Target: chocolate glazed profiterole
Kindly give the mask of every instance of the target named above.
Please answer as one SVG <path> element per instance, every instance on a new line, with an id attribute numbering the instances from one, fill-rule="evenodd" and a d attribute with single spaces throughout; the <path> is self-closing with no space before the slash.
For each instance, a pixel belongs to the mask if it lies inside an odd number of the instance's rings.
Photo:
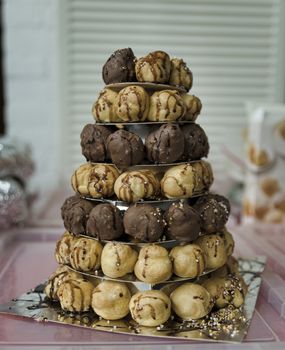
<path id="1" fill-rule="evenodd" d="M 184 151 L 184 137 L 183 133 L 178 125 L 169 123 L 163 125 L 158 129 L 148 135 L 145 142 L 146 149 L 147 153 L 147 157 L 149 161 L 157 163 L 170 163 L 178 161 L 181 157 Z"/>
<path id="2" fill-rule="evenodd" d="M 131 48 L 125 48 L 117 50 L 111 55 L 103 66 L 102 75 L 104 82 L 107 84 L 126 82 L 134 81 L 136 80 L 135 71 L 135 57 L 133 52 Z"/>
<path id="3" fill-rule="evenodd" d="M 66 230 L 76 235 L 84 234 L 86 230 L 86 225 L 90 211 L 94 208 L 95 204 L 81 198 L 77 195 L 67 198 L 63 204 L 61 208 L 61 214 Z"/>
<path id="4" fill-rule="evenodd" d="M 107 139 L 107 148 L 113 163 L 118 166 L 129 166 L 139 164 L 143 160 L 144 154 L 144 146 L 141 138 L 137 135 L 131 132 L 124 130 L 119 130 L 109 135 Z"/>
<path id="5" fill-rule="evenodd" d="M 106 127 L 98 125 L 92 124 L 87 124 L 83 129 L 80 136 L 81 138 L 81 143 L 82 153 L 85 157 L 87 161 L 96 162 L 105 162 L 108 158 L 106 145 L 106 141 L 108 137 L 111 133 Z"/>

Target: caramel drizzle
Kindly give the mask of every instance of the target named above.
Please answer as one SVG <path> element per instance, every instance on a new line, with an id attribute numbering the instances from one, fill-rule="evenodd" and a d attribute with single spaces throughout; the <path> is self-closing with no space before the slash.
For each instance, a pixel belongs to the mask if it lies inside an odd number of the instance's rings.
<path id="1" fill-rule="evenodd" d="M 116 244 L 117 243 L 113 243 L 114 250 L 115 250 L 116 259 L 116 263 L 117 271 L 120 266 L 121 264 L 121 259 L 119 253 L 118 248 Z"/>
<path id="2" fill-rule="evenodd" d="M 82 288 L 80 287 L 80 283 L 78 286 L 78 282 L 74 280 L 68 280 L 65 282 L 66 288 L 67 286 L 70 290 L 70 307 L 72 310 L 73 311 L 83 311 L 84 307 L 84 294 Z M 80 299 L 80 310 L 76 310 L 74 303 L 75 301 L 75 290 L 77 290 L 79 291 Z"/>
<path id="3" fill-rule="evenodd" d="M 134 318 L 142 319 L 142 317 L 140 314 L 140 310 L 141 312 L 144 308 L 149 307 L 150 309 L 150 314 L 151 318 L 155 320 L 156 318 L 156 311 L 154 307 L 154 306 L 149 303 L 143 305 L 143 307 L 140 303 L 141 301 L 144 297 L 143 295 L 139 295 L 134 301 L 134 304 L 135 306 L 131 308 L 131 311 L 134 316 Z M 145 298 L 153 299 L 154 300 L 160 300 L 166 309 L 168 309 L 168 303 L 163 300 L 162 298 L 158 297 L 146 296 Z"/>
<path id="4" fill-rule="evenodd" d="M 139 67 L 141 68 L 146 64 L 148 64 L 150 69 L 153 76 L 153 79 L 156 83 L 161 76 L 162 79 L 165 74 L 166 76 L 166 63 L 169 58 L 165 53 L 158 51 L 149 54 L 143 58 L 141 62 Z M 139 80 L 143 81 L 144 79 L 140 68 L 137 72 Z M 157 67 L 158 71 L 156 71 L 155 67 Z M 157 73 L 159 73 L 159 77 L 158 75 Z"/>
<path id="5" fill-rule="evenodd" d="M 67 271 L 63 271 L 58 273 L 51 277 L 53 278 L 49 280 L 50 286 L 50 295 L 52 299 L 55 299 L 57 294 L 57 290 L 60 282 L 68 273 Z"/>
<path id="6" fill-rule="evenodd" d="M 100 197 L 101 198 L 104 196 L 109 196 L 113 194 L 113 187 L 116 176 L 114 170 L 111 166 L 102 165 L 100 165 L 104 167 L 104 172 L 100 174 L 97 170 L 95 165 L 93 168 L 89 169 L 89 174 L 87 188 L 89 194 L 91 195 L 90 192 L 90 187 L 94 188 L 97 193 L 96 198 Z M 111 174 L 109 178 L 110 181 L 108 181 L 108 175 Z"/>

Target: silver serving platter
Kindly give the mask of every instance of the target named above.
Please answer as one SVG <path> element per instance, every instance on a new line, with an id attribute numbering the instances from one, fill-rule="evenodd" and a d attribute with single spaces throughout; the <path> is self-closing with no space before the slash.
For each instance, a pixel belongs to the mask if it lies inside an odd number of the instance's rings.
<path id="1" fill-rule="evenodd" d="M 43 292 L 46 285 L 42 284 L 13 300 L 0 306 L 0 313 L 20 316 L 30 318 L 40 322 L 50 322 L 62 324 L 67 324 L 71 326 L 88 328 L 112 333 L 136 335 L 168 339 L 185 339 L 199 341 L 236 343 L 242 341 L 247 333 L 253 314 L 261 283 L 261 274 L 264 270 L 266 259 L 265 257 L 259 257 L 252 259 L 239 259 L 239 270 L 245 281 L 248 286 L 248 292 L 246 296 L 244 305 L 240 308 L 236 309 L 229 307 L 212 312 L 204 318 L 194 321 L 184 321 L 172 316 L 168 322 L 157 327 L 142 327 L 128 317 L 117 321 L 111 321 L 102 319 L 91 312 L 77 314 L 67 313 L 63 312 L 58 303 L 50 303 L 45 297 Z"/>
<path id="2" fill-rule="evenodd" d="M 147 121 L 139 122 L 104 122 L 97 122 L 94 124 L 109 127 L 113 127 L 113 129 L 123 129 L 125 130 L 136 134 L 141 138 L 144 143 L 146 138 L 151 132 L 152 132 L 158 129 L 160 126 L 168 123 L 177 124 L 180 126 L 193 123 L 193 121 L 189 121 L 177 120 L 178 121 L 150 122 L 145 122 Z"/>
<path id="3" fill-rule="evenodd" d="M 119 209 L 122 210 L 127 210 L 131 204 L 149 204 L 162 209 L 166 209 L 173 203 L 180 201 L 186 201 L 190 199 L 199 197 L 208 194 L 208 190 L 204 192 L 198 192 L 194 194 L 190 197 L 185 199 L 153 199 L 148 199 L 142 200 L 135 202 L 128 202 L 122 201 L 112 198 L 95 198 L 84 196 L 81 195 L 81 198 L 91 201 L 102 203 L 110 203 L 114 205 Z"/>
<path id="4" fill-rule="evenodd" d="M 174 287 L 183 282 L 190 282 L 196 281 L 203 276 L 204 276 L 216 270 L 214 269 L 210 270 L 210 269 L 206 270 L 197 278 L 184 278 L 172 275 L 170 279 L 154 284 L 147 283 L 140 280 L 133 274 L 128 274 L 123 277 L 119 278 L 112 278 L 105 275 L 101 270 L 97 270 L 93 272 L 87 272 L 79 271 L 69 266 L 68 267 L 70 270 L 81 274 L 88 278 L 90 280 L 94 279 L 100 282 L 104 280 L 108 280 L 126 283 L 131 286 L 133 290 L 139 291 L 154 290 L 162 290 L 163 287 L 168 286 L 172 286 Z"/>
<path id="5" fill-rule="evenodd" d="M 181 161 L 173 163 L 147 163 L 143 164 L 141 163 L 136 165 L 124 166 L 119 166 L 111 162 L 90 162 L 90 164 L 94 165 L 99 164 L 106 165 L 110 165 L 118 169 L 119 172 L 123 171 L 142 170 L 150 170 L 158 173 L 167 171 L 170 168 L 174 166 L 190 164 L 199 162 L 202 160 L 194 160 L 190 161 Z"/>
<path id="6" fill-rule="evenodd" d="M 153 91 L 170 90 L 175 90 L 181 93 L 186 93 L 186 89 L 184 87 L 171 85 L 165 84 L 154 83 L 146 82 L 123 82 L 121 83 L 115 83 L 106 85 L 105 88 L 108 88 L 117 91 L 119 91 L 124 88 L 130 86 L 138 86 L 142 87 L 147 90 Z"/>

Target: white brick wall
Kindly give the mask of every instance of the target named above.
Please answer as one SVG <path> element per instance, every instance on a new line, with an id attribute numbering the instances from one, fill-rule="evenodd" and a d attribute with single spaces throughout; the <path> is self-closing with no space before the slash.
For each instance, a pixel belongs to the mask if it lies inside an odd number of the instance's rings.
<path id="1" fill-rule="evenodd" d="M 5 69 L 6 79 L 6 105 L 7 131 L 9 135 L 17 137 L 31 144 L 37 169 L 32 182 L 32 187 L 47 191 L 56 186 L 59 180 L 60 146 L 60 126 L 57 90 L 59 82 L 57 71 L 57 37 L 57 15 L 58 0 L 3 0 Z"/>

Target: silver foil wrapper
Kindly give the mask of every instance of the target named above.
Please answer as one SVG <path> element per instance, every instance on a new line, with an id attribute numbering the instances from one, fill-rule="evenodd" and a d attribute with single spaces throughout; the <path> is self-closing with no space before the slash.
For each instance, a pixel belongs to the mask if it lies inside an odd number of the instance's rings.
<path id="1" fill-rule="evenodd" d="M 31 157 L 31 151 L 28 145 L 14 139 L 6 137 L 2 137 L 4 138 L 0 138 L 0 178 L 9 177 L 16 178 L 24 184 L 34 172 L 34 164 Z"/>
<path id="2" fill-rule="evenodd" d="M 6 178 L 4 179 L 0 179 L 0 230 L 6 229 L 12 226 L 18 225 L 24 221 L 27 217 L 28 213 L 28 209 L 26 197 L 25 192 L 23 188 L 19 182 L 12 178 Z"/>

